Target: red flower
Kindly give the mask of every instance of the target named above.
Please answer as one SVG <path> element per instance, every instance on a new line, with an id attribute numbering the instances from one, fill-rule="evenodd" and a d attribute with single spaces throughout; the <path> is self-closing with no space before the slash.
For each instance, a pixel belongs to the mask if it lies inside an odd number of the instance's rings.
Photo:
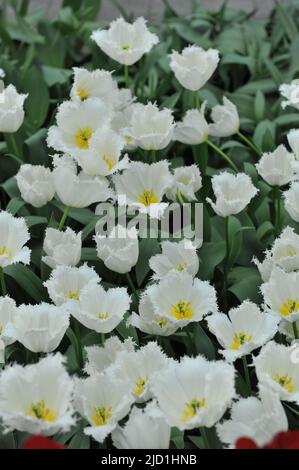
<path id="1" fill-rule="evenodd" d="M 63 445 L 55 441 L 44 436 L 31 436 L 23 443 L 22 448 L 23 449 L 66 449 L 66 446 Z"/>
<path id="2" fill-rule="evenodd" d="M 241 438 L 237 440 L 236 445 L 236 449 L 299 449 L 299 431 L 291 431 L 287 432 L 282 432 L 277 434 L 272 440 L 272 441 L 264 446 L 260 447 L 250 438 Z"/>

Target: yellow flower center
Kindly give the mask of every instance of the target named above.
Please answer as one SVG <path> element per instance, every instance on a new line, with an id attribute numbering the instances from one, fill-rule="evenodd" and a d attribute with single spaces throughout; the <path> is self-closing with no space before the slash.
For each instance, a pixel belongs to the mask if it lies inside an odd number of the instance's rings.
<path id="1" fill-rule="evenodd" d="M 184 411 L 182 416 L 182 420 L 183 422 L 187 422 L 195 416 L 198 410 L 206 406 L 206 399 L 204 398 L 201 400 L 194 399 L 190 402 L 186 403 L 186 407 Z"/>
<path id="2" fill-rule="evenodd" d="M 111 171 L 115 165 L 115 161 L 107 156 L 105 154 L 102 158 L 103 160 L 107 166 L 109 171 Z"/>
<path id="3" fill-rule="evenodd" d="M 57 417 L 57 415 L 54 411 L 49 408 L 46 407 L 44 400 L 41 400 L 40 402 L 34 403 L 31 404 L 28 410 L 27 415 L 33 418 L 35 418 L 44 421 L 52 422 L 56 421 Z"/>
<path id="4" fill-rule="evenodd" d="M 183 301 L 179 301 L 176 305 L 172 305 L 171 312 L 170 310 L 170 315 L 174 317 L 179 320 L 190 319 L 193 317 L 193 311 L 190 305 L 190 302 L 187 303 Z"/>
<path id="5" fill-rule="evenodd" d="M 99 319 L 104 320 L 108 319 L 110 316 L 110 314 L 108 313 L 99 313 L 98 316 Z"/>
<path id="6" fill-rule="evenodd" d="M 77 300 L 78 302 L 79 298 L 79 291 L 77 290 L 75 291 L 68 291 L 66 295 L 65 296 L 66 299 L 73 300 Z"/>
<path id="7" fill-rule="evenodd" d="M 294 392 L 295 388 L 295 386 L 292 377 L 291 377 L 287 374 L 283 376 L 277 374 L 273 377 L 275 381 L 276 382 L 282 387 L 290 393 Z"/>
<path id="8" fill-rule="evenodd" d="M 248 335 L 247 335 L 243 332 L 239 332 L 241 333 L 235 333 L 233 337 L 233 341 L 230 347 L 230 348 L 234 350 L 238 350 L 242 344 L 243 345 L 251 341 L 252 341 L 252 336 Z"/>
<path id="9" fill-rule="evenodd" d="M 1 248 L 0 246 L 0 256 L 7 256 L 8 258 L 12 258 L 13 254 L 12 253 L 6 246 L 2 246 Z"/>
<path id="10" fill-rule="evenodd" d="M 177 270 L 181 272 L 182 271 L 184 271 L 187 265 L 187 263 L 183 262 L 179 264 L 178 263 Z"/>
<path id="11" fill-rule="evenodd" d="M 151 204 L 158 203 L 159 201 L 157 197 L 153 191 L 151 190 L 145 190 L 138 198 L 138 202 L 146 206 L 150 206 Z"/>
<path id="12" fill-rule="evenodd" d="M 294 313 L 299 311 L 299 301 L 296 299 L 288 299 L 282 306 L 279 310 L 280 314 L 284 317 L 288 317 L 291 313 Z"/>
<path id="13" fill-rule="evenodd" d="M 157 321 L 157 322 L 160 328 L 164 328 L 163 327 L 167 326 L 168 322 L 169 323 L 166 319 L 162 318 L 158 320 Z"/>
<path id="14" fill-rule="evenodd" d="M 122 50 L 126 51 L 130 49 L 130 46 L 128 45 L 123 45 L 122 48 Z"/>
<path id="15" fill-rule="evenodd" d="M 112 416 L 112 407 L 106 408 L 102 405 L 94 409 L 94 413 L 91 419 L 93 423 L 97 426 L 103 426 L 107 424 L 110 420 Z"/>
<path id="16" fill-rule="evenodd" d="M 89 93 L 85 91 L 85 90 L 81 88 L 77 88 L 77 94 L 80 98 L 82 102 L 83 101 L 85 100 L 89 97 Z"/>
<path id="17" fill-rule="evenodd" d="M 132 136 L 129 136 L 129 135 L 125 137 L 126 143 L 127 145 L 131 144 L 132 140 L 133 140 Z"/>
<path id="18" fill-rule="evenodd" d="M 78 147 L 82 149 L 87 149 L 89 146 L 89 141 L 92 136 L 92 131 L 88 128 L 82 128 L 78 130 L 75 135 L 75 142 L 77 146 Z"/>
<path id="19" fill-rule="evenodd" d="M 134 394 L 139 396 L 143 394 L 144 392 L 145 386 L 148 379 L 146 375 L 145 377 L 141 377 L 136 381 L 135 385 Z"/>

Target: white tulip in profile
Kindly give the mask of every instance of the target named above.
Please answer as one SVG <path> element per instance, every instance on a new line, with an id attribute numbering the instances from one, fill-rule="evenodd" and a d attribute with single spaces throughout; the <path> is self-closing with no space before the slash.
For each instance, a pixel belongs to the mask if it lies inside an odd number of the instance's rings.
<path id="1" fill-rule="evenodd" d="M 260 384 L 272 390 L 278 394 L 280 400 L 294 402 L 299 404 L 299 372 L 298 363 L 292 360 L 292 354 L 293 350 L 292 346 L 287 346 L 270 341 L 262 349 L 258 356 L 253 358 L 256 374 Z"/>
<path id="2" fill-rule="evenodd" d="M 171 429 L 165 418 L 162 414 L 155 402 L 151 402 L 143 409 L 134 407 L 131 412 L 128 420 L 123 427 L 119 426 L 112 432 L 112 437 L 113 445 L 118 449 L 168 449 L 170 444 L 170 435 Z"/>
<path id="3" fill-rule="evenodd" d="M 233 449 L 237 440 L 244 437 L 253 439 L 258 446 L 263 446 L 270 442 L 274 436 L 280 432 L 288 430 L 288 422 L 286 414 L 277 394 L 269 389 L 264 387 L 260 387 L 259 398 L 255 397 L 241 398 L 232 405 L 230 419 L 224 421 L 216 426 L 218 436 L 222 442 Z"/>
<path id="4" fill-rule="evenodd" d="M 21 194 L 22 199 L 26 202 L 37 208 L 41 207 L 47 204 L 54 196 L 55 191 L 52 179 L 52 174 L 50 169 L 40 165 L 22 164 L 16 176 L 17 184 Z"/>
<path id="5" fill-rule="evenodd" d="M 84 208 L 96 202 L 105 201 L 113 196 L 113 193 L 109 186 L 108 180 L 103 177 L 93 177 L 83 172 L 77 173 L 76 165 L 71 158 L 65 155 L 62 158 L 55 155 L 53 160 L 55 168 L 52 173 L 55 190 L 60 199 L 65 206 L 76 208 Z"/>
<path id="6" fill-rule="evenodd" d="M 184 239 L 178 242 L 165 241 L 161 243 L 162 253 L 152 256 L 149 260 L 149 265 L 152 271 L 154 271 L 153 279 L 162 279 L 171 272 L 184 271 L 190 273 L 194 278 L 198 271 L 199 265 L 198 255 L 196 251 L 198 247 L 196 247 L 190 240 Z"/>
<path id="7" fill-rule="evenodd" d="M 7 296 L 5 297 L 0 297 L 0 340 L 3 344 L 3 348 L 0 352 L 0 363 L 4 361 L 4 348 L 9 345 L 16 341 L 16 332 L 14 327 L 14 323 L 17 312 L 17 307 L 15 301 Z"/>
<path id="8" fill-rule="evenodd" d="M 223 105 L 217 105 L 213 107 L 211 112 L 211 116 L 213 123 L 209 125 L 209 131 L 210 135 L 218 137 L 227 137 L 239 132 L 240 120 L 237 108 L 229 99 L 224 96 L 223 99 Z"/>
<path id="9" fill-rule="evenodd" d="M 289 84 L 284 84 L 280 85 L 279 90 L 282 96 L 282 97 L 286 98 L 282 103 L 282 108 L 286 108 L 287 106 L 291 106 L 297 109 L 299 109 L 299 79 L 294 79 L 296 80 L 292 80 Z"/>
<path id="10" fill-rule="evenodd" d="M 116 225 L 107 236 L 99 234 L 95 234 L 95 238 L 97 249 L 97 255 L 104 263 L 107 268 L 121 274 L 128 273 L 137 262 L 139 254 L 139 246 L 137 230 L 133 227 L 129 229 L 120 225 Z"/>
<path id="11" fill-rule="evenodd" d="M 129 309 L 130 305 L 130 297 L 125 288 L 118 287 L 109 289 L 106 291 L 102 286 L 94 284 L 89 284 L 84 288 L 82 290 L 80 296 L 80 308 L 73 311 L 73 314 L 76 319 L 86 327 L 99 333 L 110 333 L 122 321 L 125 314 Z"/>
<path id="12" fill-rule="evenodd" d="M 292 151 L 295 156 L 296 160 L 299 160 L 299 129 L 293 129 L 289 131 L 287 135 L 287 139 Z"/>
<path id="13" fill-rule="evenodd" d="M 150 164 L 135 161 L 130 163 L 128 167 L 120 174 L 115 175 L 113 179 L 119 204 L 134 207 L 143 213 L 147 213 L 150 217 L 157 218 L 161 217 L 168 204 L 161 201 L 172 181 L 172 177 L 169 171 L 169 162 L 164 160 L 156 163 Z"/>
<path id="14" fill-rule="evenodd" d="M 175 127 L 174 136 L 174 140 L 185 144 L 192 145 L 197 145 L 205 142 L 208 138 L 210 130 L 210 126 L 206 120 L 205 115 L 206 102 L 204 102 L 201 107 L 200 110 L 196 109 L 191 109 L 187 111 L 181 122 L 177 122 Z"/>
<path id="15" fill-rule="evenodd" d="M 148 287 L 147 294 L 154 308 L 156 315 L 174 324 L 178 327 L 183 328 L 189 323 L 202 320 L 205 315 L 217 311 L 216 291 L 210 284 L 197 278 L 193 279 L 191 275 L 187 272 L 178 272 L 171 272 L 161 280 L 158 284 L 154 284 Z"/>
<path id="16" fill-rule="evenodd" d="M 285 208 L 289 215 L 294 221 L 299 222 L 299 181 L 298 183 L 297 181 L 292 183 L 290 188 L 286 191 L 284 193 L 284 202 Z"/>
<path id="17" fill-rule="evenodd" d="M 69 313 L 64 306 L 57 306 L 45 303 L 33 305 L 20 305 L 15 316 L 14 324 L 17 340 L 29 350 L 36 353 L 48 353 L 54 351 L 59 345 L 69 325 Z"/>
<path id="18" fill-rule="evenodd" d="M 200 47 L 193 45 L 185 47 L 181 53 L 174 50 L 170 56 L 170 66 L 180 84 L 185 88 L 192 91 L 196 91 L 202 88 L 211 77 L 216 69 L 219 61 L 219 51 L 214 49 L 205 50 Z"/>
<path id="19" fill-rule="evenodd" d="M 160 347 L 156 342 L 150 342 L 136 351 L 128 352 L 124 351 L 117 356 L 115 363 L 115 374 L 119 377 L 130 382 L 131 390 L 136 402 L 144 402 L 152 398 L 152 392 L 151 388 L 153 383 L 155 374 L 159 371 L 167 369 L 168 365 L 171 360 L 166 356 Z"/>
<path id="20" fill-rule="evenodd" d="M 130 383 L 126 380 L 122 380 L 109 372 L 104 374 L 96 374 L 91 377 L 76 380 L 75 403 L 76 407 L 79 412 L 90 425 L 84 428 L 85 435 L 92 436 L 96 441 L 101 443 L 115 428 L 120 420 L 128 414 L 134 399 L 130 391 Z"/>
<path id="21" fill-rule="evenodd" d="M 127 22 L 121 17 L 114 21 L 112 21 L 108 30 L 100 29 L 93 32 L 91 37 L 102 50 L 106 54 L 113 59 L 118 62 L 125 65 L 132 65 L 138 61 L 144 54 L 149 52 L 159 41 L 158 36 L 149 31 L 146 24 L 146 20 L 142 17 L 140 17 L 132 24 Z"/>
<path id="22" fill-rule="evenodd" d="M 173 137 L 174 127 L 174 120 L 171 109 L 164 108 L 160 111 L 156 103 L 149 102 L 146 104 L 136 103 L 132 108 L 132 113 L 129 130 L 132 138 L 135 141 L 136 145 L 145 150 L 159 150 L 164 148 L 169 144 Z"/>
<path id="23" fill-rule="evenodd" d="M 81 232 L 77 233 L 73 231 L 69 226 L 63 231 L 52 228 L 47 228 L 46 230 L 43 249 L 46 254 L 47 255 L 42 257 L 42 261 L 53 269 L 59 265 L 75 266 L 80 261 L 81 255 L 81 248 L 82 244 L 81 237 Z"/>
<path id="24" fill-rule="evenodd" d="M 228 315 L 221 313 L 215 313 L 207 317 L 208 329 L 216 336 L 218 341 L 224 349 L 219 351 L 229 362 L 233 361 L 250 353 L 263 345 L 273 337 L 277 331 L 278 320 L 269 314 L 261 311 L 257 305 L 249 301 L 244 301 L 241 305 L 230 310 Z"/>
<path id="25" fill-rule="evenodd" d="M 26 222 L 24 218 L 16 217 L 5 211 L 0 211 L 0 267 L 4 268 L 9 265 L 17 263 L 29 264 L 31 251 L 28 247 L 24 246 L 26 242 L 30 239 L 30 236 Z"/>
<path id="26" fill-rule="evenodd" d="M 65 359 L 59 354 L 50 355 L 35 364 L 23 366 L 17 364 L 11 365 L 2 371 L 0 375 L 0 413 L 6 432 L 16 430 L 33 434 L 52 435 L 59 432 L 67 432 L 75 423 L 74 412 L 72 404 L 73 386 L 73 382 L 67 373 L 64 364 Z"/>
<path id="27" fill-rule="evenodd" d="M 181 199 L 182 197 L 184 202 L 188 202 L 192 201 L 197 200 L 195 193 L 202 187 L 202 181 L 200 172 L 197 166 L 195 164 L 193 165 L 175 168 L 173 174 L 173 180 L 170 186 L 166 192 L 166 196 L 169 200 L 176 201 Z"/>
<path id="28" fill-rule="evenodd" d="M 284 145 L 279 145 L 274 152 L 264 153 L 261 157 L 259 161 L 255 166 L 259 174 L 269 185 L 274 186 L 283 186 L 289 183 L 294 179 L 295 173 L 295 158 L 293 153 L 288 152 Z"/>
<path id="29" fill-rule="evenodd" d="M 160 409 L 165 416 L 169 424 L 182 430 L 193 429 L 204 426 L 211 427 L 220 420 L 223 415 L 235 396 L 235 388 L 234 381 L 235 371 L 233 366 L 223 361 L 207 361 L 203 356 L 199 356 L 191 358 L 184 355 L 180 363 L 174 361 L 165 369 L 155 375 L 152 385 L 152 390 L 154 395 L 157 399 Z"/>
<path id="30" fill-rule="evenodd" d="M 214 194 L 217 200 L 214 202 L 209 198 L 205 199 L 210 203 L 217 215 L 224 217 L 231 215 L 240 213 L 248 205 L 251 200 L 258 192 L 257 188 L 253 185 L 250 177 L 243 173 L 233 174 L 225 171 L 212 177 L 212 185 Z"/>
<path id="31" fill-rule="evenodd" d="M 24 120 L 24 102 L 28 95 L 28 94 L 19 94 L 13 84 L 9 84 L 5 89 L 2 80 L 0 83 L 0 132 L 9 133 L 13 133 L 18 131 L 22 124 Z"/>
<path id="32" fill-rule="evenodd" d="M 104 345 L 100 346 L 95 345 L 86 347 L 85 349 L 87 357 L 84 370 L 88 375 L 92 376 L 97 373 L 101 373 L 109 370 L 110 367 L 114 365 L 118 354 L 124 352 L 132 352 L 135 348 L 135 344 L 131 338 L 126 338 L 123 342 L 116 336 L 111 336 L 105 340 Z"/>

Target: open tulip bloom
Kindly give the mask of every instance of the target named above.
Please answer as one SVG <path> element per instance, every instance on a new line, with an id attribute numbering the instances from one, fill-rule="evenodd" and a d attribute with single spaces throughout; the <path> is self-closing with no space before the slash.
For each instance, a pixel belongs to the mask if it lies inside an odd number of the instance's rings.
<path id="1" fill-rule="evenodd" d="M 100 373 L 108 370 L 110 366 L 113 366 L 119 353 L 124 352 L 134 352 L 135 345 L 132 338 L 128 338 L 122 342 L 117 336 L 112 336 L 106 340 L 103 346 L 90 346 L 85 348 L 87 357 L 87 361 L 85 367 L 85 371 L 88 375 L 92 376 L 96 373 Z"/>

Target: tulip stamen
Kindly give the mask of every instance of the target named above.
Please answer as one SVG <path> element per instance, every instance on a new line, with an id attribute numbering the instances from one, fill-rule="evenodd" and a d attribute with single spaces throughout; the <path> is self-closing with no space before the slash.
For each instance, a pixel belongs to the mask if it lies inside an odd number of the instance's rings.
<path id="1" fill-rule="evenodd" d="M 57 417 L 56 413 L 52 410 L 51 409 L 46 407 L 45 402 L 44 400 L 40 400 L 39 402 L 33 403 L 30 406 L 27 415 L 33 418 L 39 419 L 39 420 L 52 422 L 56 421 Z"/>
<path id="2" fill-rule="evenodd" d="M 89 147 L 89 141 L 92 136 L 92 131 L 88 128 L 82 128 L 78 130 L 75 135 L 75 140 L 77 147 L 81 148 L 82 149 L 88 149 Z"/>
<path id="3" fill-rule="evenodd" d="M 93 409 L 95 410 L 94 414 L 92 418 L 93 423 L 97 426 L 102 426 L 107 425 L 110 420 L 112 416 L 112 407 L 106 408 L 102 405 L 98 407 Z"/>
<path id="4" fill-rule="evenodd" d="M 171 310 L 169 314 L 179 320 L 187 319 L 191 319 L 193 316 L 193 310 L 190 305 L 190 302 L 179 301 L 177 304 L 173 305 Z"/>

